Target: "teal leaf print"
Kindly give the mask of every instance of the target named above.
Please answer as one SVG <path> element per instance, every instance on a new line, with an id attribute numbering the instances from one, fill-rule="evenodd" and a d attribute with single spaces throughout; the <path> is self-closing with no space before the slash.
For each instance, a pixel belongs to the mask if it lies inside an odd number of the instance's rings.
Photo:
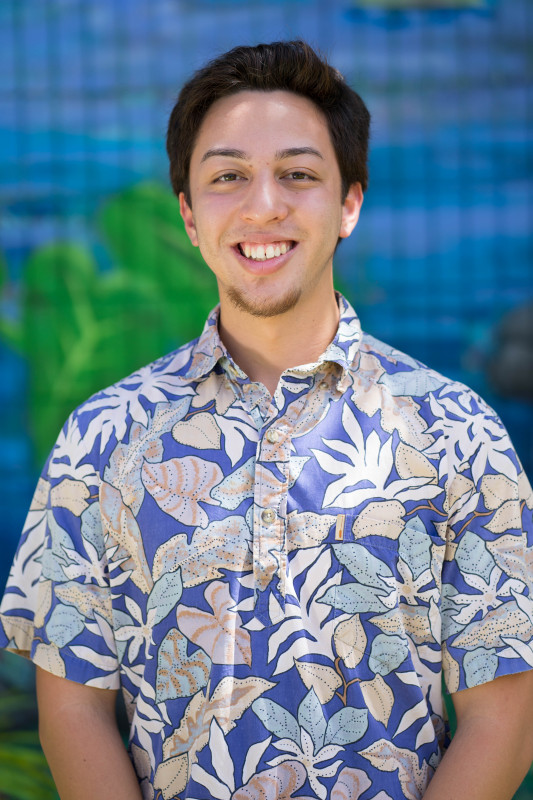
<path id="1" fill-rule="evenodd" d="M 494 680 L 498 665 L 498 657 L 495 649 L 487 649 L 480 647 L 466 653 L 463 662 L 467 687 L 471 687 Z"/>
<path id="2" fill-rule="evenodd" d="M 388 596 L 385 591 L 378 591 L 372 587 L 360 585 L 352 582 L 335 587 L 331 587 L 316 601 L 320 603 L 325 603 L 350 614 L 369 612 L 381 612 L 388 608 L 380 598 Z"/>
<path id="3" fill-rule="evenodd" d="M 326 744 L 347 745 L 358 741 L 365 735 L 368 725 L 368 710 L 351 707 L 345 707 L 333 715 L 328 722 L 325 737 Z"/>
<path id="4" fill-rule="evenodd" d="M 158 703 L 170 699 L 182 697 L 190 697 L 208 684 L 211 666 L 211 660 L 203 650 L 198 649 L 191 655 L 186 654 L 188 641 L 175 627 L 165 637 L 158 651 L 158 662 L 156 682 L 156 699 Z"/>
<path id="5" fill-rule="evenodd" d="M 147 601 L 147 609 L 150 610 L 156 607 L 156 613 L 154 619 L 154 624 L 158 624 L 175 608 L 181 597 L 183 587 L 180 567 L 176 571 L 163 574 L 155 583 Z"/>
<path id="6" fill-rule="evenodd" d="M 429 373 L 427 369 L 422 368 L 405 371 L 401 371 L 393 373 L 384 373 L 377 382 L 385 385 L 393 396 L 408 396 L 419 397 L 429 392 L 435 391 L 444 385 L 444 380 L 436 375 Z"/>
<path id="7" fill-rule="evenodd" d="M 313 741 L 315 753 L 323 747 L 327 724 L 323 711 L 322 706 L 314 690 L 310 689 L 298 707 L 298 724 L 310 734 Z"/>
<path id="8" fill-rule="evenodd" d="M 383 676 L 398 668 L 408 656 L 408 645 L 406 640 L 400 636 L 394 635 L 378 634 L 372 642 L 371 650 L 369 660 L 369 664 L 372 670 L 377 674 Z"/>
<path id="9" fill-rule="evenodd" d="M 300 729 L 297 721 L 291 713 L 277 703 L 267 698 L 260 697 L 252 705 L 252 709 L 269 732 L 282 739 L 287 738 L 298 744 L 300 743 Z"/>
<path id="10" fill-rule="evenodd" d="M 82 537 L 93 545 L 97 553 L 99 559 L 102 559 L 105 551 L 105 547 L 99 506 L 98 503 L 93 503 L 81 514 L 81 531 Z"/>
<path id="11" fill-rule="evenodd" d="M 83 616 L 75 607 L 61 604 L 58 604 L 54 609 L 46 626 L 46 632 L 50 641 L 59 647 L 63 647 L 77 637 L 85 627 L 85 620 Z"/>
<path id="12" fill-rule="evenodd" d="M 431 547 L 432 541 L 418 516 L 415 519 L 410 521 L 402 532 L 399 538 L 399 554 L 401 559 L 408 564 L 412 574 L 415 580 L 429 568 L 431 564 Z"/>
<path id="13" fill-rule="evenodd" d="M 391 570 L 387 564 L 372 554 L 369 549 L 358 543 L 348 543 L 340 545 L 333 545 L 333 549 L 338 561 L 345 566 L 350 573 L 357 581 L 366 586 L 370 586 L 381 589 L 385 583 L 384 578 L 391 578 L 392 574 Z"/>
<path id="14" fill-rule="evenodd" d="M 492 570 L 495 566 L 495 562 L 493 557 L 487 548 L 485 542 L 477 535 L 468 530 L 463 536 L 456 550 L 455 559 L 461 570 L 467 573 L 472 573 L 481 576 L 488 584 Z"/>

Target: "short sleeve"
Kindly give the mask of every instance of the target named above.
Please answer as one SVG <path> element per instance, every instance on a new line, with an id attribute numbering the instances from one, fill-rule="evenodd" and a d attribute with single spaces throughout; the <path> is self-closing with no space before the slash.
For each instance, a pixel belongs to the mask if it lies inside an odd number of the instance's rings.
<path id="1" fill-rule="evenodd" d="M 442 576 L 442 639 L 444 676 L 448 691 L 454 692 L 490 681 L 497 677 L 533 668 L 533 589 L 532 585 L 533 547 L 532 490 L 502 423 L 490 409 L 478 407 L 478 412 L 464 426 L 453 450 L 458 459 L 449 488 L 449 517 L 446 552 Z"/>
<path id="2" fill-rule="evenodd" d="M 55 675 L 100 688 L 119 688 L 118 662 L 113 633 L 112 610 L 105 542 L 101 522 L 98 499 L 100 482 L 97 465 L 85 450 L 75 417 L 71 417 L 62 431 L 39 479 L 17 550 L 0 607 L 0 646 L 31 659 L 36 664 Z"/>

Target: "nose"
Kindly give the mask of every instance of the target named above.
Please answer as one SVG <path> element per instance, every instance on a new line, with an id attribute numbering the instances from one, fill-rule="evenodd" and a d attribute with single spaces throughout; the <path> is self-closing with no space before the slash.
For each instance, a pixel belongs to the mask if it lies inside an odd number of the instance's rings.
<path id="1" fill-rule="evenodd" d="M 263 176 L 257 175 L 248 185 L 241 208 L 241 218 L 245 221 L 260 224 L 283 220 L 287 216 L 288 208 L 282 188 L 273 175 Z"/>

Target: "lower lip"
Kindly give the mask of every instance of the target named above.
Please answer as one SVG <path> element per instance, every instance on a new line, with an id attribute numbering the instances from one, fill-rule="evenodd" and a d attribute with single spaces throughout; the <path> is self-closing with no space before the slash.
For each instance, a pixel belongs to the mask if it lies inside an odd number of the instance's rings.
<path id="1" fill-rule="evenodd" d="M 282 255 L 268 259 L 264 261 L 258 261 L 244 257 L 237 245 L 233 249 L 241 263 L 249 273 L 260 276 L 273 274 L 283 266 L 288 259 L 293 253 L 297 246 L 295 243 L 292 248 Z"/>

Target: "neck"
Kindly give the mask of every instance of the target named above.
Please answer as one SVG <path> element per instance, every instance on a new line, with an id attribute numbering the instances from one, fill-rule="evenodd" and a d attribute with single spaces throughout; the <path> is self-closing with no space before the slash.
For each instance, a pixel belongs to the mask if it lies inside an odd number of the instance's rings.
<path id="1" fill-rule="evenodd" d="M 310 303 L 300 303 L 288 312 L 271 317 L 257 317 L 236 308 L 225 298 L 221 297 L 221 310 L 219 324 L 220 336 L 232 358 L 252 381 L 263 383 L 273 396 L 282 372 L 289 368 L 316 361 L 333 339 L 338 328 L 339 312 L 335 296 L 332 290 L 327 297 L 316 298 Z"/>

